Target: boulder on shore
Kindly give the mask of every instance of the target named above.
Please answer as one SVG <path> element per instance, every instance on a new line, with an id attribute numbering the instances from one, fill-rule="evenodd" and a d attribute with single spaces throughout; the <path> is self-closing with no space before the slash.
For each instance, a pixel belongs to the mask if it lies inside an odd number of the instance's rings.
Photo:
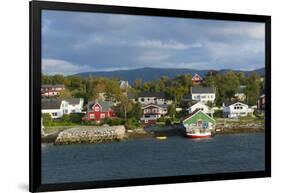
<path id="1" fill-rule="evenodd" d="M 121 140 L 124 138 L 125 134 L 125 127 L 122 125 L 116 126 L 112 126 L 104 125 L 102 126 L 81 126 L 68 129 L 61 132 L 60 132 L 55 141 L 55 144 L 69 144 L 90 143 L 100 143 L 104 142 L 117 140 Z"/>

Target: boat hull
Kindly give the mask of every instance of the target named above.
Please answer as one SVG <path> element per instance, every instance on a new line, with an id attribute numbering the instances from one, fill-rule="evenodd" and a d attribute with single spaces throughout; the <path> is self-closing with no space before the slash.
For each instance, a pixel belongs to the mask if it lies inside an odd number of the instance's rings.
<path id="1" fill-rule="evenodd" d="M 210 133 L 186 133 L 186 136 L 189 138 L 208 138 L 212 137 L 211 131 Z"/>

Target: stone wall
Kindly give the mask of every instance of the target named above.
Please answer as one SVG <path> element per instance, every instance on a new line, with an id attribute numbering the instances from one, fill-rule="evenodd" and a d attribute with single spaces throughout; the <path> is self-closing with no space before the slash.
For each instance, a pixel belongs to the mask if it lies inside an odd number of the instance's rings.
<path id="1" fill-rule="evenodd" d="M 104 125 L 102 126 L 81 126 L 73 128 L 68 129 L 61 132 L 59 134 L 55 141 L 55 144 L 70 144 L 89 143 L 100 143 L 110 141 L 118 140 L 122 140 L 125 136 L 125 128 L 123 125 L 117 126 L 110 126 Z"/>

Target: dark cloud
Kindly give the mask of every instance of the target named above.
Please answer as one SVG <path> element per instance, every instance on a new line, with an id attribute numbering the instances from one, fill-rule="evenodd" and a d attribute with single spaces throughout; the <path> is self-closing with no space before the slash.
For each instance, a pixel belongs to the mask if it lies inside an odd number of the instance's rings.
<path id="1" fill-rule="evenodd" d="M 181 68 L 220 69 L 224 68 L 237 69 L 253 69 L 264 67 L 264 23 L 237 22 L 210 20 L 188 19 L 161 17 L 135 16 L 111 14 L 89 13 L 58 11 L 43 11 L 42 20 L 42 37 L 43 73 L 61 73 L 68 74 L 85 71 L 95 71 L 138 68 L 145 67 L 177 67 Z M 56 64 L 61 66 L 54 68 Z"/>

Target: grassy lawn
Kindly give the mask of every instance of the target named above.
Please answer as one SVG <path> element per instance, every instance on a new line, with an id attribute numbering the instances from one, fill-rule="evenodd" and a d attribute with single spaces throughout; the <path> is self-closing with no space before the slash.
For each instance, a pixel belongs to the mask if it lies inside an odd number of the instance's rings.
<path id="1" fill-rule="evenodd" d="M 245 116 L 247 117 L 242 117 L 238 119 L 232 118 L 234 119 L 228 118 L 215 118 L 215 119 L 217 123 L 218 124 L 222 123 L 229 124 L 250 124 L 248 123 L 260 124 L 264 123 L 264 121 L 263 117 L 249 116 Z"/>

